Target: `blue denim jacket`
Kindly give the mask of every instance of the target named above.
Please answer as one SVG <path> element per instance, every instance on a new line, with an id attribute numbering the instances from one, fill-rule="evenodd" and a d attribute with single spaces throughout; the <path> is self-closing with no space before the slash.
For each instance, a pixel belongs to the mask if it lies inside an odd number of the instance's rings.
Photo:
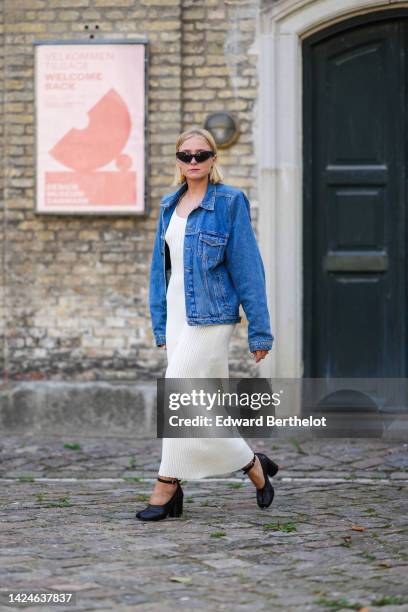
<path id="1" fill-rule="evenodd" d="M 238 305 L 242 304 L 248 323 L 248 341 L 250 353 L 260 349 L 271 349 L 274 338 L 271 332 L 265 284 L 265 274 L 262 259 L 251 223 L 250 204 L 244 193 L 239 189 L 224 183 L 209 183 L 205 196 L 199 206 L 190 213 L 186 222 L 183 255 L 186 317 L 189 325 L 231 324 L 241 322 Z M 187 188 L 185 181 L 176 191 L 166 195 L 161 199 L 160 212 L 151 261 L 149 298 L 153 332 L 157 346 L 165 344 L 167 312 L 166 295 L 171 267 L 169 247 L 165 241 L 165 234 L 178 200 Z"/>

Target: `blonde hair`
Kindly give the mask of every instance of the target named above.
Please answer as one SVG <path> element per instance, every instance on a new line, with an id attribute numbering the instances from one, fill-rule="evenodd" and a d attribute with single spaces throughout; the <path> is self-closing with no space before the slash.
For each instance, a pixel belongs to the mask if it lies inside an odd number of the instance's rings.
<path id="1" fill-rule="evenodd" d="M 217 145 L 211 133 L 207 130 L 203 128 L 195 127 L 181 133 L 176 142 L 176 153 L 182 144 L 192 135 L 200 135 L 206 140 L 214 154 L 217 154 Z M 216 161 L 214 161 L 212 168 L 209 174 L 209 182 L 214 183 L 218 183 L 223 182 L 224 178 L 218 166 Z M 172 185 L 174 186 L 179 185 L 185 182 L 186 178 L 182 173 L 178 165 L 176 164 Z"/>

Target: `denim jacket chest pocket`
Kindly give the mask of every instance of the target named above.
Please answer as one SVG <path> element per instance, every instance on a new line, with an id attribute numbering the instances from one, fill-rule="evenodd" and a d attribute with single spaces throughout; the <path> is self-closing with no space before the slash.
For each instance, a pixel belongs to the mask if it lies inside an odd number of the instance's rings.
<path id="1" fill-rule="evenodd" d="M 204 265 L 214 265 L 221 262 L 223 260 L 229 235 L 228 233 L 221 233 L 210 230 L 200 230 L 198 236 L 198 255 L 202 260 Z"/>

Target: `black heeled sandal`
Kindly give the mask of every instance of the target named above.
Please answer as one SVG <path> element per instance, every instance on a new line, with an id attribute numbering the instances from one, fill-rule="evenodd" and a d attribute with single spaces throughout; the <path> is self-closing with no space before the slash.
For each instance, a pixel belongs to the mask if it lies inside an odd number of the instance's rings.
<path id="1" fill-rule="evenodd" d="M 256 488 L 257 503 L 260 508 L 266 508 L 270 506 L 274 498 L 274 489 L 268 477 L 269 476 L 273 476 L 279 471 L 279 466 L 263 453 L 255 453 L 253 459 L 246 467 L 242 469 L 243 473 L 247 474 L 255 464 L 257 456 L 261 464 L 264 476 L 264 486 L 260 489 Z"/>
<path id="2" fill-rule="evenodd" d="M 168 502 L 163 505 L 150 504 L 143 510 L 136 513 L 136 519 L 152 521 L 162 520 L 168 517 L 181 517 L 183 510 L 183 491 L 180 485 L 180 479 L 175 478 L 171 480 L 165 480 L 157 476 L 157 480 L 164 483 L 171 484 L 177 483 L 177 487 L 173 495 Z"/>

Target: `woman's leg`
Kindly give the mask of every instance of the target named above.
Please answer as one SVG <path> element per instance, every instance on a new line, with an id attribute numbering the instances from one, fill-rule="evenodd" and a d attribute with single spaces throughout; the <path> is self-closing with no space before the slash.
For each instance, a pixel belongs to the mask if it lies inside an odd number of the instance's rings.
<path id="1" fill-rule="evenodd" d="M 198 478 L 241 469 L 253 456 L 253 451 L 243 439 L 198 439 L 164 439 L 162 441 L 162 459 L 159 471 L 160 477 L 169 480 L 173 478 Z M 172 379 L 189 379 L 193 385 L 194 379 L 209 378 L 229 378 L 228 359 L 228 345 L 235 326 L 209 326 L 212 329 L 188 326 L 185 322 L 175 340 L 169 335 L 167 346 L 168 365 L 165 376 Z M 151 504 L 164 504 L 171 498 L 177 485 L 165 484 L 157 480 L 150 499 Z M 256 487 L 262 488 L 264 484 L 263 470 L 258 457 L 248 475 Z M 214 349 L 210 354 L 208 333 L 212 333 L 211 344 Z M 184 391 L 182 382 L 180 389 Z"/>
<path id="2" fill-rule="evenodd" d="M 161 505 L 165 504 L 173 495 L 177 487 L 177 483 L 163 483 L 157 480 L 156 479 L 155 485 L 150 497 L 149 502 L 150 504 Z M 159 476 L 165 480 L 173 480 L 173 478 L 169 477 Z"/>
<path id="3" fill-rule="evenodd" d="M 264 478 L 262 466 L 258 457 L 255 454 L 255 462 L 253 466 L 248 470 L 247 474 L 257 489 L 262 489 L 265 484 L 265 478 Z M 243 466 L 243 469 L 251 465 L 252 461 L 245 466 Z"/>

